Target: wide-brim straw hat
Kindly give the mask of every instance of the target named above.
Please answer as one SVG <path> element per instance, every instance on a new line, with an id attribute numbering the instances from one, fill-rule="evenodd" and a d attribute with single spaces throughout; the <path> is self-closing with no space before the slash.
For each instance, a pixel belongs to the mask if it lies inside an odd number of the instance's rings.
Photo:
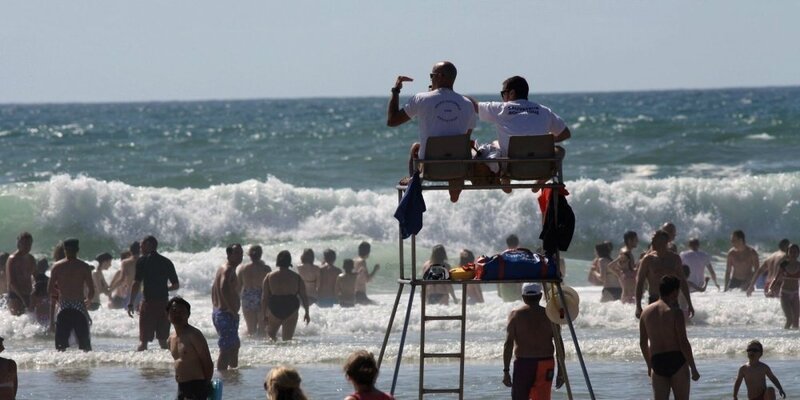
<path id="1" fill-rule="evenodd" d="M 567 324 L 566 314 L 556 292 L 556 295 L 550 298 L 545 308 L 547 317 L 553 322 L 559 324 Z M 579 305 L 580 299 L 578 293 L 571 287 L 564 285 L 562 288 L 566 304 L 566 309 L 569 313 L 570 318 L 573 322 L 577 317 L 579 313 Z"/>

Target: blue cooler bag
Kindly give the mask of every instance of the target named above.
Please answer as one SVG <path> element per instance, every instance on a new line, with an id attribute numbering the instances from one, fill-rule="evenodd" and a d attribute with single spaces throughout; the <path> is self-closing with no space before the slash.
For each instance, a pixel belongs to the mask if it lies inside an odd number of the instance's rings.
<path id="1" fill-rule="evenodd" d="M 519 249 L 511 250 L 493 256 L 488 258 L 482 257 L 477 261 L 478 269 L 476 279 L 487 280 L 539 279 L 551 279 L 558 278 L 558 269 L 554 259 L 547 260 L 544 256 L 534 253 L 527 249 Z"/>

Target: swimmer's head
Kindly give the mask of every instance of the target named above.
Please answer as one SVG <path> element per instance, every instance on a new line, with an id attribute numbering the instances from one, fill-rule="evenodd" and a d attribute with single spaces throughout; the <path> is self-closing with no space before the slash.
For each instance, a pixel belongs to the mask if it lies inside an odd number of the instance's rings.
<path id="1" fill-rule="evenodd" d="M 315 254 L 313 250 L 309 248 L 307 248 L 302 251 L 300 259 L 302 264 L 311 264 L 314 262 L 315 258 Z"/>
<path id="2" fill-rule="evenodd" d="M 139 241 L 135 241 L 130 244 L 129 248 L 129 252 L 134 256 L 139 256 L 141 252 L 140 242 Z"/>
<path id="3" fill-rule="evenodd" d="M 688 245 L 691 250 L 694 251 L 698 251 L 700 246 L 700 241 L 698 238 L 694 237 L 688 241 Z"/>
<path id="4" fill-rule="evenodd" d="M 447 260 L 447 256 L 446 251 L 443 245 L 438 244 L 433 247 L 430 260 L 434 264 L 443 264 Z"/>
<path id="5" fill-rule="evenodd" d="M 778 246 L 781 251 L 785 253 L 786 252 L 788 251 L 788 248 L 791 243 L 789 239 L 785 238 L 784 238 L 779 242 Z"/>
<path id="6" fill-rule="evenodd" d="M 326 263 L 330 265 L 334 264 L 334 263 L 336 259 L 336 252 L 329 248 L 323 251 L 323 259 Z"/>
<path id="7" fill-rule="evenodd" d="M 761 343 L 757 340 L 753 340 L 748 343 L 748 344 L 746 348 L 746 353 L 747 351 L 748 355 L 753 354 L 760 356 L 763 352 L 763 347 Z"/>
<path id="8" fill-rule="evenodd" d="M 351 273 L 354 267 L 354 261 L 351 259 L 345 259 L 342 266 L 343 270 L 347 273 Z"/>
<path id="9" fill-rule="evenodd" d="M 374 386 L 376 380 L 379 372 L 376 361 L 373 354 L 365 350 L 358 350 L 350 355 L 344 365 L 343 369 L 347 377 L 353 382 L 360 385 L 370 386 Z"/>
<path id="10" fill-rule="evenodd" d="M 79 250 L 79 240 L 75 238 L 71 238 L 63 240 L 63 246 L 65 253 L 68 257 L 72 257 L 74 258 L 77 254 Z"/>
<path id="11" fill-rule="evenodd" d="M 623 238 L 625 244 L 629 249 L 634 248 L 638 246 L 638 236 L 636 232 L 634 231 L 628 231 L 624 233 Z"/>
<path id="12" fill-rule="evenodd" d="M 172 314 L 173 312 L 180 311 L 180 307 L 181 308 L 185 309 L 186 313 L 186 318 L 190 317 L 191 310 L 191 306 L 186 300 L 179 296 L 175 296 L 167 302 L 166 310 L 168 314 Z"/>
<path id="13" fill-rule="evenodd" d="M 665 222 L 661 227 L 660 229 L 666 232 L 669 236 L 669 241 L 673 241 L 675 239 L 676 235 L 676 226 L 671 222 Z"/>
<path id="14" fill-rule="evenodd" d="M 36 272 L 39 274 L 44 274 L 49 268 L 49 264 L 47 258 L 42 258 L 37 261 L 36 266 Z"/>
<path id="15" fill-rule="evenodd" d="M 276 258 L 276 266 L 280 268 L 288 268 L 292 266 L 292 261 L 290 252 L 287 250 L 283 250 L 278 253 L 278 254 Z"/>
<path id="16" fill-rule="evenodd" d="M 251 245 L 248 251 L 248 256 L 252 259 L 250 260 L 256 261 L 260 260 L 263 254 L 262 246 L 258 245 Z"/>
<path id="17" fill-rule="evenodd" d="M 113 260 L 113 256 L 109 253 L 108 252 L 104 252 L 104 253 L 99 254 L 95 257 L 95 261 L 99 262 L 98 263 L 98 267 L 102 266 L 106 263 L 107 263 L 109 267 L 112 260 Z"/>
<path id="18" fill-rule="evenodd" d="M 680 287 L 680 281 L 677 277 L 670 275 L 665 275 L 661 280 L 659 286 L 659 294 L 662 299 L 666 298 L 669 296 L 677 293 Z"/>
<path id="19" fill-rule="evenodd" d="M 358 249 L 358 253 L 359 257 L 365 257 L 369 255 L 371 250 L 371 246 L 368 242 L 364 241 L 359 244 Z"/>
<path id="20" fill-rule="evenodd" d="M 473 252 L 469 250 L 465 249 L 463 249 L 460 253 L 460 260 L 459 265 L 463 265 L 462 266 L 475 261 L 475 257 Z"/>

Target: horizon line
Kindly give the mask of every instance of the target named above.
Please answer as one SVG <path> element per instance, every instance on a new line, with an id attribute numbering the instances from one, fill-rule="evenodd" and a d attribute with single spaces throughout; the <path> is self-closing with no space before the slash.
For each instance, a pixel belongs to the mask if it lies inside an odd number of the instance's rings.
<path id="1" fill-rule="evenodd" d="M 305 96 L 291 97 L 257 97 L 223 98 L 172 99 L 126 100 L 95 100 L 75 101 L 71 100 L 61 101 L 0 102 L 0 106 L 37 106 L 60 105 L 97 105 L 130 104 L 173 103 L 233 102 L 264 101 L 289 101 L 319 99 L 361 99 L 390 97 L 386 95 L 373 95 L 343 96 L 327 95 L 314 97 Z M 642 93 L 651 92 L 677 92 L 710 91 L 740 90 L 753 89 L 783 89 L 800 88 L 800 84 L 786 84 L 784 85 L 751 86 L 745 85 L 741 86 L 694 88 L 668 88 L 608 90 L 570 91 L 547 91 L 535 93 L 539 95 L 586 94 Z M 465 94 L 471 96 L 483 96 L 492 95 L 492 93 L 480 93 L 476 94 Z"/>

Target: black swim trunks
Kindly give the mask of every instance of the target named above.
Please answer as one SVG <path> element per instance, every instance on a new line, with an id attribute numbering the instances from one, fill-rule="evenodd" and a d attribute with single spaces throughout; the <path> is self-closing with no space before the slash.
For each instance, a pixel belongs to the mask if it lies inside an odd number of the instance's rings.
<path id="1" fill-rule="evenodd" d="M 178 390 L 176 400 L 206 400 L 210 395 L 212 391 L 211 381 L 206 380 L 191 380 L 193 381 L 182 382 L 178 382 Z"/>
<path id="2" fill-rule="evenodd" d="M 673 351 L 651 355 L 651 362 L 652 368 L 655 374 L 665 377 L 671 377 L 682 368 L 686 361 L 681 351 Z"/>
<path id="3" fill-rule="evenodd" d="M 731 278 L 728 285 L 728 289 L 733 289 L 737 288 L 742 289 L 745 281 L 734 278 Z"/>
<path id="4" fill-rule="evenodd" d="M 268 304 L 269 311 L 276 317 L 281 320 L 285 320 L 300 309 L 300 302 L 296 294 L 291 295 L 271 295 Z"/>
<path id="5" fill-rule="evenodd" d="M 610 288 L 603 288 L 602 290 L 602 294 L 605 295 L 614 300 L 620 300 L 622 292 L 622 288 L 612 287 L 608 287 Z"/>

